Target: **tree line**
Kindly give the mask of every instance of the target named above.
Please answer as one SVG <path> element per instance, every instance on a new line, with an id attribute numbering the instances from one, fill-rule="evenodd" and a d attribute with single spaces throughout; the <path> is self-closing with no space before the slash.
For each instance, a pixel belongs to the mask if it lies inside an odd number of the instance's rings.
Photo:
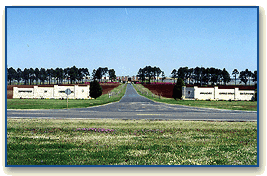
<path id="1" fill-rule="evenodd" d="M 37 84 L 45 84 L 45 82 L 48 82 L 48 84 L 62 84 L 64 80 L 66 81 L 67 79 L 68 84 L 79 83 L 84 83 L 86 78 L 89 79 L 90 74 L 88 69 L 86 68 L 78 68 L 75 66 L 71 67 L 63 68 L 50 69 L 40 68 L 42 69 L 37 68 L 33 69 L 33 68 L 28 69 L 27 67 L 23 70 L 19 69 L 21 68 L 16 69 L 12 68 L 13 67 L 7 68 L 7 79 L 10 85 L 16 80 L 16 81 L 18 85 L 22 83 L 24 83 L 24 85 L 31 85 L 35 82 Z M 116 77 L 114 69 L 108 69 L 107 67 L 103 68 L 99 67 L 98 69 L 94 69 L 92 75 L 94 80 L 99 79 L 99 82 L 102 77 L 102 76 L 107 74 L 108 72 L 109 74 L 111 82 L 112 81 L 116 79 Z"/>
<path id="2" fill-rule="evenodd" d="M 243 71 L 242 71 L 239 73 L 240 72 L 236 69 L 234 69 L 232 73 L 233 76 L 234 74 L 235 80 L 235 85 L 236 83 L 236 78 L 238 74 L 239 74 L 239 76 L 240 82 L 244 82 L 246 86 L 248 81 L 250 86 L 250 83 L 251 78 L 253 82 L 257 82 L 257 70 L 256 70 L 253 72 L 252 72 L 247 69 Z"/>
<path id="3" fill-rule="evenodd" d="M 114 69 L 108 69 L 107 67 L 101 68 L 103 67 L 99 67 L 96 71 L 95 68 L 92 73 L 92 76 L 94 80 L 98 79 L 99 81 L 99 83 L 103 76 L 107 77 L 106 76 L 107 72 L 109 75 L 109 80 L 113 81 L 116 80 L 116 76 L 115 71 Z"/>
<path id="4" fill-rule="evenodd" d="M 146 82 L 145 81 L 147 77 L 150 84 L 151 79 L 155 79 L 157 75 L 157 79 L 161 74 L 162 78 L 162 82 L 165 78 L 166 79 L 164 71 L 162 71 L 159 67 L 155 67 L 147 66 L 143 68 L 140 68 L 137 74 L 138 79 L 142 81 L 142 82 Z M 158 83 L 158 78 L 157 81 Z"/>
<path id="5" fill-rule="evenodd" d="M 24 85 L 36 83 L 37 84 L 44 84 L 46 81 L 49 84 L 62 84 L 64 80 L 68 82 L 68 84 L 79 83 L 83 83 L 85 78 L 89 78 L 90 74 L 88 68 L 78 68 L 74 66 L 70 68 L 59 68 L 53 69 L 37 68 L 33 69 L 33 68 L 21 70 L 19 67 L 17 70 L 11 67 L 7 69 L 7 78 L 10 85 L 15 79 L 18 85 L 19 84 L 24 81 Z M 180 67 L 178 70 L 174 69 L 171 73 L 171 77 L 176 79 L 180 78 L 187 84 L 192 84 L 207 85 L 210 83 L 213 85 L 226 84 L 231 81 L 230 75 L 228 71 L 224 68 L 223 70 L 211 67 L 211 68 L 198 67 L 192 68 L 184 67 Z M 149 83 L 157 78 L 157 82 L 160 75 L 163 82 L 166 78 L 165 73 L 158 67 L 147 66 L 143 68 L 140 68 L 137 74 L 138 79 L 143 82 L 148 81 Z M 240 72 L 235 68 L 232 73 L 235 80 L 235 85 L 237 78 L 246 85 L 249 84 L 250 86 L 250 81 L 257 82 L 257 71 L 252 72 L 247 69 Z M 93 69 L 92 76 L 93 80 L 97 80 L 100 82 L 103 76 L 109 75 L 109 79 L 112 81 L 116 80 L 115 70 L 111 69 L 99 67 L 98 69 Z"/>
<path id="6" fill-rule="evenodd" d="M 185 67 L 181 67 L 177 70 L 175 69 L 170 73 L 172 74 L 172 78 L 180 78 L 185 81 L 186 84 L 194 84 L 207 85 L 210 83 L 213 85 L 225 85 L 231 81 L 230 74 L 224 67 L 223 70 L 216 68 L 211 67 L 209 68 L 199 67 L 191 68 Z M 235 79 L 235 84 L 236 86 L 237 75 L 239 75 L 240 84 L 242 81 L 246 86 L 249 80 L 249 86 L 251 78 L 255 83 L 257 80 L 257 71 L 253 71 L 255 72 L 253 73 L 247 69 L 243 71 L 240 72 L 236 69 L 234 69 L 232 73 Z"/>
<path id="7" fill-rule="evenodd" d="M 216 68 L 211 67 L 209 68 L 199 67 L 191 68 L 185 67 L 181 67 L 178 69 L 173 69 L 171 73 L 171 77 L 177 80 L 180 78 L 187 84 L 208 85 L 208 84 L 215 85 L 220 85 L 224 84 L 225 85 L 231 81 L 230 74 L 224 67 L 223 70 Z M 157 79 L 161 74 L 162 80 L 166 79 L 164 71 L 161 71 L 160 67 L 155 67 L 147 66 L 143 68 L 140 68 L 137 74 L 138 79 L 144 83 L 147 79 L 150 84 L 151 79 L 155 79 L 157 75 Z M 234 69 L 232 73 L 235 79 L 235 86 L 236 84 L 236 80 L 239 78 L 241 84 L 242 81 L 246 86 L 248 82 L 249 84 L 250 86 L 250 80 L 253 80 L 253 82 L 257 82 L 257 71 L 252 72 L 247 69 L 243 71 L 239 72 L 237 69 Z M 239 76 L 238 78 L 237 76 L 238 74 Z"/>

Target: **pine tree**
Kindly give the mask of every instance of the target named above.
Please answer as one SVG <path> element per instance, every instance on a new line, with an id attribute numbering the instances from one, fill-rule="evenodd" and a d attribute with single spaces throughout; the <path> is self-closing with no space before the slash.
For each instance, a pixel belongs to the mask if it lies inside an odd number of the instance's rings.
<path id="1" fill-rule="evenodd" d="M 90 95 L 91 97 L 96 99 L 98 97 L 102 95 L 102 88 L 99 83 L 99 81 L 98 83 L 95 79 L 94 81 L 90 82 Z"/>
<path id="2" fill-rule="evenodd" d="M 177 81 L 177 82 L 174 87 L 173 90 L 173 95 L 172 96 L 175 100 L 183 98 L 182 97 L 182 87 L 186 85 L 185 84 L 184 82 L 180 77 Z"/>

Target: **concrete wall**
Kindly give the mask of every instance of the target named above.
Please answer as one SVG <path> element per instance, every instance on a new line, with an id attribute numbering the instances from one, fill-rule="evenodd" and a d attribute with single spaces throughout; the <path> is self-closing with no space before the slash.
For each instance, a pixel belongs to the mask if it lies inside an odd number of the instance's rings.
<path id="1" fill-rule="evenodd" d="M 52 98 L 56 99 L 63 98 L 67 98 L 67 93 L 66 95 L 65 90 L 69 88 L 72 92 L 69 96 L 68 94 L 68 98 L 73 99 L 89 99 L 90 97 L 90 89 L 89 85 L 85 86 L 80 86 L 76 85 L 72 86 L 62 86 L 54 85 L 54 87 L 42 87 L 34 86 L 34 88 L 23 88 L 13 87 L 13 98 Z"/>
<path id="2" fill-rule="evenodd" d="M 217 99 L 226 100 L 230 100 L 228 99 L 235 100 L 235 89 L 217 89 L 218 95 Z"/>
<path id="3" fill-rule="evenodd" d="M 184 85 L 183 90 L 183 97 L 184 95 L 186 99 L 193 99 L 191 98 L 202 100 L 206 100 L 210 99 L 217 100 L 251 100 L 254 98 L 255 92 L 254 90 L 239 90 L 239 88 L 229 89 L 218 89 L 218 87 L 217 86 L 213 87 L 196 87 L 198 86 L 190 87 L 185 87 Z"/>
<path id="4" fill-rule="evenodd" d="M 255 91 L 249 90 L 240 90 L 239 93 L 238 97 L 239 95 L 238 99 L 239 97 L 239 100 L 251 100 L 255 93 Z"/>
<path id="5" fill-rule="evenodd" d="M 13 87 L 13 98 L 21 98 L 19 97 L 28 98 L 34 98 L 34 89 L 32 88 L 23 88 Z"/>
<path id="6" fill-rule="evenodd" d="M 196 86 L 194 86 L 194 98 L 196 99 L 205 100 L 210 99 L 214 99 L 214 88 L 199 88 Z"/>
<path id="7" fill-rule="evenodd" d="M 87 86 L 76 86 L 75 89 L 75 93 L 76 97 L 80 98 L 81 99 L 86 99 L 90 98 L 90 89 L 89 85 Z"/>
<path id="8" fill-rule="evenodd" d="M 53 96 L 54 94 L 54 88 L 52 87 L 42 87 L 34 86 L 34 98 L 51 98 L 55 97 Z"/>

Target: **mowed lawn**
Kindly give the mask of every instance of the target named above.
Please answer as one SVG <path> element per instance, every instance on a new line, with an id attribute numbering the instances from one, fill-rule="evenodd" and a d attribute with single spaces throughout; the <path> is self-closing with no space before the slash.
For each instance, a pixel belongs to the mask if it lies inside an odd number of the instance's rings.
<path id="1" fill-rule="evenodd" d="M 257 111 L 257 101 L 216 101 L 196 100 L 176 100 L 172 98 L 169 98 L 161 97 L 153 95 L 151 91 L 140 84 L 139 84 L 134 85 L 134 86 L 137 92 L 141 95 L 150 99 L 154 101 L 166 103 L 171 104 L 183 105 L 190 106 L 208 108 L 223 109 L 236 110 L 255 111 Z"/>
<path id="2" fill-rule="evenodd" d="M 95 120 L 81 120 L 29 119 L 7 119 L 7 165 L 257 165 L 257 122 L 218 122 L 196 121 L 159 121 L 137 120 L 111 120 L 103 119 Z"/>
<path id="3" fill-rule="evenodd" d="M 67 99 L 62 100 L 58 99 L 7 99 L 7 109 L 62 109 L 67 108 Z M 89 99 L 85 100 L 81 99 L 68 99 L 68 108 L 81 108 L 99 105 L 106 104 L 111 102 L 115 102 L 120 100 L 121 98 L 125 93 L 126 89 L 126 84 L 123 88 L 123 85 L 121 85 L 116 88 L 114 88 L 111 92 L 115 93 L 119 93 L 116 95 L 110 97 L 110 99 L 108 94 L 101 95 L 101 96 L 95 99 Z M 120 92 L 121 88 L 123 90 Z"/>

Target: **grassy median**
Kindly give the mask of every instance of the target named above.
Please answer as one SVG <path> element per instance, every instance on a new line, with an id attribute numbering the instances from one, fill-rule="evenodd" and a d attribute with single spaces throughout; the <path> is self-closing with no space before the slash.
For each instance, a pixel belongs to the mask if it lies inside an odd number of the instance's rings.
<path id="1" fill-rule="evenodd" d="M 253 111 L 257 111 L 257 101 L 215 101 L 195 100 L 176 100 L 172 98 L 169 98 L 161 97 L 153 95 L 151 91 L 140 84 L 135 84 L 134 87 L 139 94 L 154 101 L 166 103 L 170 104 L 174 104 L 190 106 L 196 107 L 211 108 L 221 109 L 238 110 Z"/>
<path id="2" fill-rule="evenodd" d="M 66 99 L 62 100 L 58 99 L 7 99 L 7 109 L 63 109 L 67 108 L 67 101 Z M 86 100 L 78 99 L 69 99 L 68 102 L 68 108 L 81 108 L 99 105 L 106 104 L 111 102 L 115 102 L 120 100 L 125 93 L 126 89 L 126 85 L 123 87 L 124 84 L 121 85 L 113 89 L 111 92 L 116 93 L 118 93 L 122 88 L 122 91 L 117 95 L 111 96 L 110 99 L 108 94 L 105 94 L 101 96 L 96 99 L 84 99 Z"/>
<path id="3" fill-rule="evenodd" d="M 105 119 L 93 120 L 72 120 L 66 119 L 62 120 L 48 119 L 7 119 L 7 164 L 10 165 L 257 165 L 257 122 L 218 122 L 196 121 L 159 121 L 137 120 L 109 120 Z"/>

